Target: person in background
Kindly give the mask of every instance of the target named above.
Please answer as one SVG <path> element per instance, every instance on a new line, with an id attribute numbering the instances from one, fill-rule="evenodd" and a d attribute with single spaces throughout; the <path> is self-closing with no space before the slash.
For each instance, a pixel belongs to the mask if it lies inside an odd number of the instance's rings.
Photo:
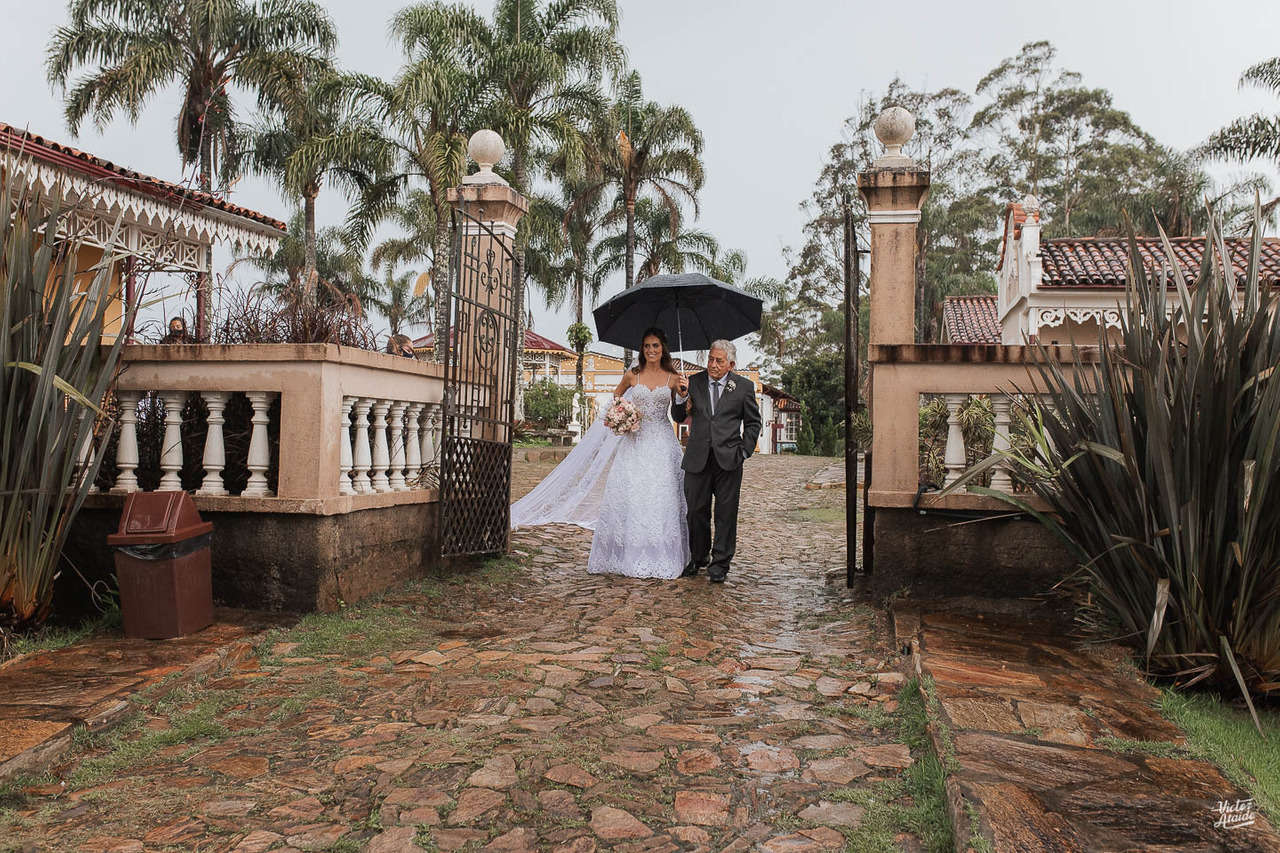
<path id="1" fill-rule="evenodd" d="M 186 322 L 184 318 L 180 316 L 176 316 L 171 318 L 168 324 L 168 332 L 160 341 L 161 344 L 189 344 L 195 342 L 194 338 L 188 331 Z"/>
<path id="2" fill-rule="evenodd" d="M 397 355 L 409 358 L 416 358 L 416 354 L 413 347 L 412 341 L 408 336 L 401 334 L 388 336 L 387 353 Z"/>

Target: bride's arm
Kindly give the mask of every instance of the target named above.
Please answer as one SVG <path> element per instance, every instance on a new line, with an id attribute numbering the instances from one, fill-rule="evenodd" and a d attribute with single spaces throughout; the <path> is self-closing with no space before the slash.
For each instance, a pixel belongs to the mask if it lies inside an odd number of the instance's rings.
<path id="1" fill-rule="evenodd" d="M 614 391 L 613 395 L 616 399 L 622 397 L 625 392 L 634 382 L 634 375 L 631 370 L 626 370 L 623 375 L 622 379 Z"/>

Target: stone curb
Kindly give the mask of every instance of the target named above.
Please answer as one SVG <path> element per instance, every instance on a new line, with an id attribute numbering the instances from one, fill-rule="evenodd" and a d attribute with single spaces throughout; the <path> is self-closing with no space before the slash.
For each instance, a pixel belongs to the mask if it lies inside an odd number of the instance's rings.
<path id="1" fill-rule="evenodd" d="M 116 728 L 137 714 L 139 709 L 126 698 L 116 695 L 105 699 L 90 709 L 83 719 L 69 721 L 64 728 L 47 739 L 17 754 L 0 765 L 0 784 L 19 775 L 40 772 L 61 759 L 72 749 L 74 737 L 73 732 L 77 726 L 84 726 L 90 733 L 99 734 Z M 257 644 L 263 641 L 272 629 L 268 628 L 254 635 L 235 640 L 202 655 L 169 677 L 167 683 L 173 687 L 179 686 L 199 677 L 223 671 L 253 657 L 253 650 Z M 145 690 L 161 682 L 154 682 L 140 688 Z M 24 655 L 10 660 L 6 664 L 23 659 Z"/>
<path id="2" fill-rule="evenodd" d="M 924 704 L 926 717 L 926 730 L 931 748 L 943 769 L 945 798 L 953 829 L 954 849 L 959 853 L 978 853 L 969 843 L 972 834 L 963 831 L 971 828 L 970 812 L 975 806 L 964 798 L 955 776 L 947 767 L 946 754 L 946 741 L 949 731 L 945 723 L 938 718 L 932 698 L 925 688 L 923 658 L 919 637 L 920 621 L 916 614 L 898 612 L 891 604 L 888 609 L 897 647 L 905 653 L 909 651 L 912 673 L 917 680 L 917 688 Z M 983 816 L 979 815 L 981 836 L 990 843 L 995 840 Z"/>

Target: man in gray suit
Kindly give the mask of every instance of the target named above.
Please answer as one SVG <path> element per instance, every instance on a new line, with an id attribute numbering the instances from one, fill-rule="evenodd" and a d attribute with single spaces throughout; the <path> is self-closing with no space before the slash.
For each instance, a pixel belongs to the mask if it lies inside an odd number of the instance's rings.
<path id="1" fill-rule="evenodd" d="M 736 534 L 743 461 L 753 453 L 762 425 L 753 381 L 731 372 L 736 365 L 736 349 L 730 341 L 718 340 L 711 344 L 706 370 L 680 380 L 672 407 L 672 417 L 678 424 L 691 417 L 691 425 L 683 462 L 691 561 L 681 576 L 690 577 L 706 566 L 711 583 L 723 583 L 729 571 L 736 547 Z M 715 524 L 714 547 L 711 534 L 713 499 Z"/>

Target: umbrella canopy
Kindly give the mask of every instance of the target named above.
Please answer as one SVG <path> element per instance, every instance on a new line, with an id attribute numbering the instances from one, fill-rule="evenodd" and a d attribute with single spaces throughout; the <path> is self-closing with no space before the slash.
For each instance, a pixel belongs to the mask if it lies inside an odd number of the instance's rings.
<path id="1" fill-rule="evenodd" d="M 604 302 L 593 311 L 599 341 L 639 350 L 643 333 L 652 326 L 662 329 L 674 351 L 707 349 L 712 342 L 719 339 L 731 340 L 760 329 L 763 300 L 732 286 L 699 273 L 656 275 Z"/>

